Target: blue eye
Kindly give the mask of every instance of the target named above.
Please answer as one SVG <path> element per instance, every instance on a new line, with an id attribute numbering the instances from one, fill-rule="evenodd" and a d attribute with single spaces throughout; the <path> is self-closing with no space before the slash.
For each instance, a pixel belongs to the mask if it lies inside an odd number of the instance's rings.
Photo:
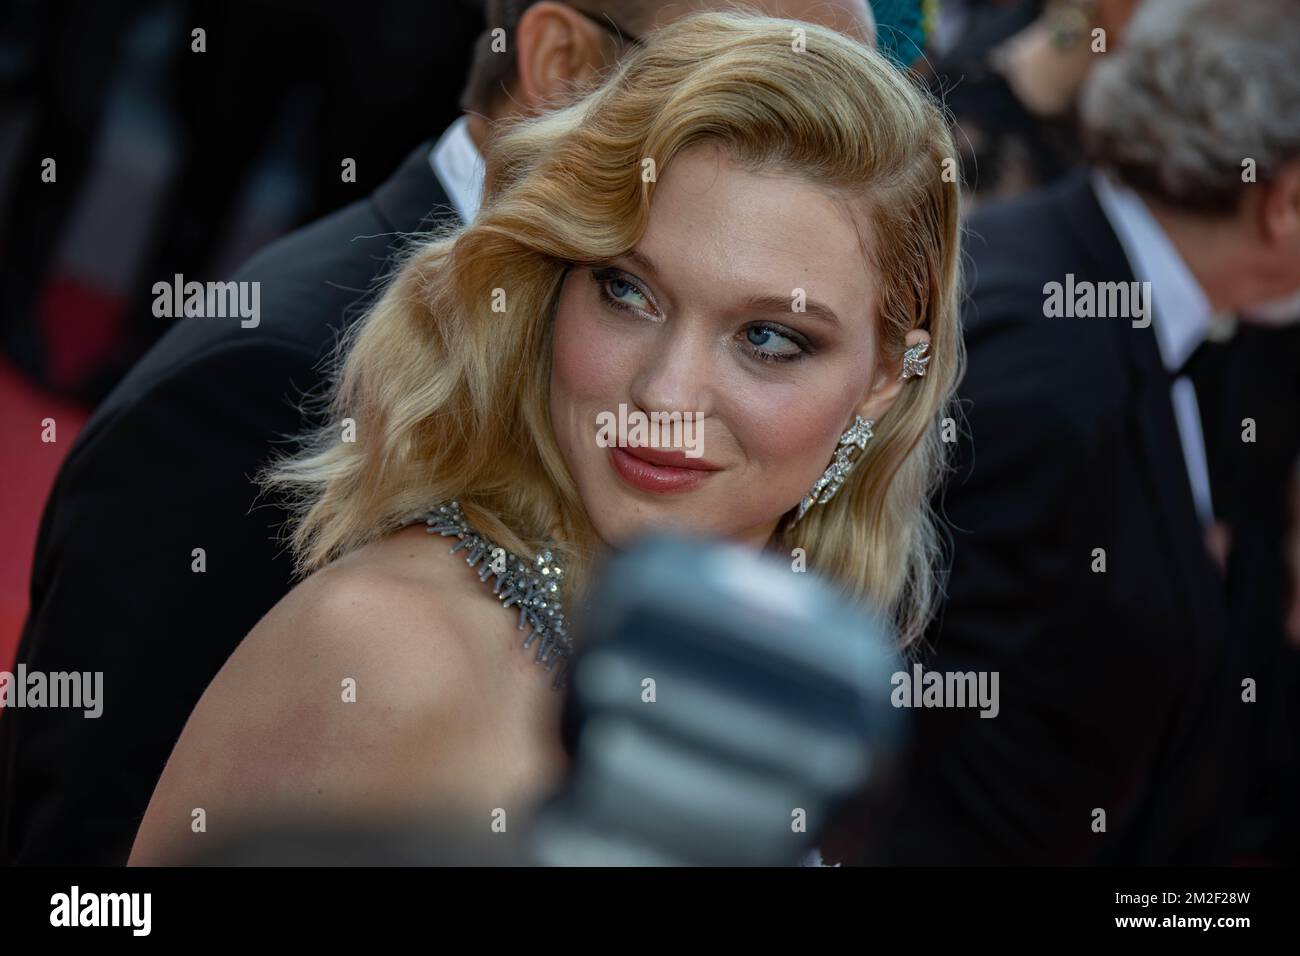
<path id="1" fill-rule="evenodd" d="M 757 357 L 766 361 L 789 361 L 801 357 L 807 349 L 773 325 L 755 325 L 744 330 L 746 341 L 751 347 L 750 351 Z"/>
<path id="2" fill-rule="evenodd" d="M 622 273 L 612 269 L 593 269 L 592 274 L 597 284 L 601 296 L 610 306 L 626 311 L 655 312 L 654 307 L 642 289 Z"/>

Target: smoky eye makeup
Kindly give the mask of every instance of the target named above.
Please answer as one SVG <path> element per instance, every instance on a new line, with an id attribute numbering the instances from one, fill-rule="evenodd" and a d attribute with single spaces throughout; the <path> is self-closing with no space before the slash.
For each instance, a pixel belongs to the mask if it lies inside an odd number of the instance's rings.
<path id="1" fill-rule="evenodd" d="M 772 363 L 785 363 L 798 361 L 815 353 L 816 349 L 807 337 L 796 331 L 780 324 L 771 322 L 752 323 L 737 333 L 737 339 L 741 341 L 744 349 L 760 361 Z M 784 340 L 788 345 L 782 346 L 777 340 Z"/>
<path id="2" fill-rule="evenodd" d="M 653 298 L 639 280 L 622 270 L 611 266 L 597 266 L 591 268 L 590 273 L 603 303 L 609 307 L 619 311 L 637 314 L 651 313 L 655 315 L 659 314 Z M 642 303 L 638 306 L 637 299 Z"/>

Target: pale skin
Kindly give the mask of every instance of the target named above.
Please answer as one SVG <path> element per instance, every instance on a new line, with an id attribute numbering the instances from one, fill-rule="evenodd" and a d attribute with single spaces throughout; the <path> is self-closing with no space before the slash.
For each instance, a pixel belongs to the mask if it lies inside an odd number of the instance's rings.
<path id="1" fill-rule="evenodd" d="M 653 275 L 634 273 L 663 307 L 660 316 L 602 312 L 589 271 L 574 267 L 558 310 L 551 405 L 558 439 L 602 539 L 614 545 L 649 522 L 700 522 L 728 495 L 751 504 L 717 511 L 710 530 L 760 547 L 821 471 L 854 413 L 879 419 L 899 393 L 898 366 L 880 358 L 873 317 L 876 279 L 864 262 L 853 218 L 820 190 L 796 178 L 746 173 L 722 155 L 701 146 L 680 155 L 660 181 L 641 248 L 659 267 Z M 374 541 L 311 575 L 288 594 L 251 631 L 203 694 L 174 748 L 136 836 L 130 865 L 180 863 L 257 820 L 338 818 L 352 823 L 434 813 L 488 829 L 494 810 L 518 821 L 561 782 L 568 765 L 558 734 L 562 695 L 522 643 L 516 620 L 443 539 L 416 525 Z M 574 430 L 596 407 L 619 403 L 696 405 L 706 413 L 706 455 L 725 465 L 705 498 L 645 501 L 600 473 L 594 429 Z M 769 365 L 734 348 L 736 333 L 766 321 L 818 339 L 818 351 L 805 364 Z M 757 295 L 785 296 L 798 284 L 835 319 L 747 312 L 745 301 Z M 602 365 L 590 351 L 597 333 L 611 360 Z M 761 333 L 751 336 L 783 351 L 789 345 Z M 197 833 L 194 822 L 201 808 L 206 830 Z"/>

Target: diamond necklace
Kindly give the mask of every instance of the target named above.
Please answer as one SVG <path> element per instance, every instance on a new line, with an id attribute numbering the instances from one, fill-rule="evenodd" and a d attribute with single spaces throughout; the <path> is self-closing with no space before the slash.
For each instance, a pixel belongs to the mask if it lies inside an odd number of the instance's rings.
<path id="1" fill-rule="evenodd" d="M 560 587 L 565 571 L 551 550 L 542 551 L 531 563 L 502 548 L 470 526 L 457 500 L 427 511 L 424 517 L 427 533 L 459 538 L 449 553 L 466 549 L 466 563 L 472 567 L 480 565 L 477 577 L 485 583 L 493 577 L 492 591 L 504 607 L 519 606 L 518 629 L 529 628 L 522 645 L 526 648 L 539 638 L 535 660 L 543 664 L 548 672 L 555 670 L 553 688 L 564 687 L 573 650 L 573 642 L 566 628 L 560 598 Z"/>

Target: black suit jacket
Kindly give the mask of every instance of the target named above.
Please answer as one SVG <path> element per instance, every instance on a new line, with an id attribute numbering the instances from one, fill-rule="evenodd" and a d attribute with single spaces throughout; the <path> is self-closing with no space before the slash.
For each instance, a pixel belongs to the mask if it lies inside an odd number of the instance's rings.
<path id="1" fill-rule="evenodd" d="M 234 279 L 260 282 L 260 325 L 243 329 L 238 319 L 191 318 L 178 321 L 98 407 L 60 470 L 40 527 L 31 588 L 31 607 L 17 655 L 30 671 L 103 671 L 103 716 L 87 720 L 80 710 L 5 709 L 0 720 L 0 860 L 7 864 L 122 864 L 169 754 L 198 698 L 243 637 L 290 588 L 290 559 L 276 538 L 287 515 L 271 502 L 253 506 L 257 490 L 250 480 L 269 454 L 305 426 L 298 399 L 322 386 L 322 361 L 334 346 L 337 333 L 363 311 L 407 234 L 428 228 L 433 217 L 455 215 L 428 161 L 431 144 L 425 143 L 374 194 L 273 244 L 249 262 Z M 206 551 L 206 572 L 191 571 L 195 548 Z"/>
<path id="2" fill-rule="evenodd" d="M 1136 330 L 1128 318 L 1049 318 L 1044 316 L 1045 282 L 1133 281 L 1133 272 L 1084 175 L 1074 175 L 1055 187 L 978 213 L 969 224 L 967 274 L 970 291 L 963 317 L 969 352 L 968 374 L 959 389 L 966 418 L 954 474 L 937 506 L 951 524 L 953 552 L 947 599 L 923 664 L 942 671 L 999 671 L 1000 714 L 982 719 L 975 710 L 917 710 L 917 753 L 899 817 L 887 841 L 890 860 L 918 863 L 1178 863 L 1220 861 L 1222 817 L 1227 808 L 1225 755 L 1240 715 L 1238 668 L 1227 630 L 1223 581 L 1204 547 L 1153 326 Z"/>
<path id="3" fill-rule="evenodd" d="M 1236 334 L 1236 358 L 1222 371 L 1227 392 L 1241 397 L 1229 408 L 1201 408 L 1207 437 L 1216 430 L 1221 441 L 1217 458 L 1212 457 L 1210 478 L 1217 510 L 1232 534 L 1228 571 L 1229 611 L 1234 637 L 1244 647 L 1245 673 L 1257 681 L 1257 701 L 1248 708 L 1246 802 L 1236 833 L 1235 851 L 1243 860 L 1293 864 L 1300 861 L 1300 649 L 1286 640 L 1285 623 L 1294 585 L 1285 560 L 1290 522 L 1300 519 L 1288 509 L 1300 450 L 1300 325 L 1272 328 L 1242 325 Z M 1255 426 L 1254 442 L 1241 441 L 1244 419 Z"/>

